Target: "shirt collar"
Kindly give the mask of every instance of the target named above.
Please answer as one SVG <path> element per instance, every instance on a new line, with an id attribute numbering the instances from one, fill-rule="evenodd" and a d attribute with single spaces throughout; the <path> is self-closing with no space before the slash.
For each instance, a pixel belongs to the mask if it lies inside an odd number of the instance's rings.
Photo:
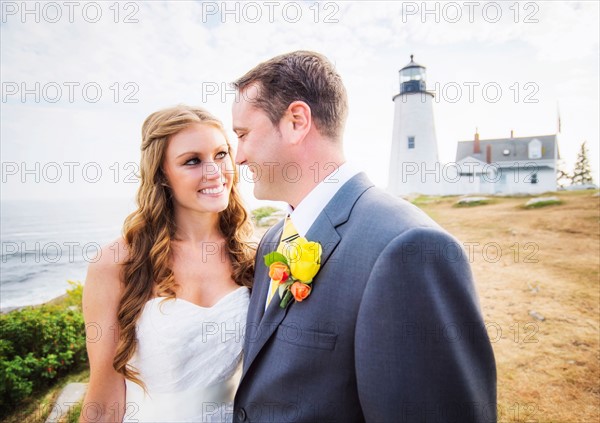
<path id="1" fill-rule="evenodd" d="M 342 186 L 360 171 L 355 166 L 345 162 L 335 171 L 318 184 L 298 205 L 293 211 L 291 207 L 288 208 L 288 212 L 299 235 L 305 237 L 313 223 L 321 212 Z"/>

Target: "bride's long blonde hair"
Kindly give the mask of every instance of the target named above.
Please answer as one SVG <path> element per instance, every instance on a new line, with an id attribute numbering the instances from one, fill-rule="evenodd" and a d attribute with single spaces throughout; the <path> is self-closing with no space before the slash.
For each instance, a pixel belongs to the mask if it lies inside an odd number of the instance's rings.
<path id="1" fill-rule="evenodd" d="M 185 106 L 177 106 L 152 113 L 145 121 L 142 127 L 142 138 L 140 172 L 141 183 L 137 193 L 137 209 L 127 217 L 124 223 L 123 234 L 126 244 L 128 257 L 123 266 L 124 293 L 121 297 L 117 314 L 120 336 L 112 367 L 126 378 L 144 386 L 137 371 L 128 364 L 137 347 L 136 324 L 146 302 L 155 294 L 162 297 L 174 298 L 176 281 L 170 265 L 172 248 L 171 243 L 175 234 L 175 225 L 172 195 L 166 177 L 161 168 L 169 138 L 195 123 L 199 123 L 215 127 L 223 133 L 230 151 L 231 147 L 222 123 L 203 108 Z M 219 213 L 219 227 L 226 239 L 226 244 L 233 269 L 232 278 L 238 285 L 251 287 L 255 252 L 249 241 L 253 229 L 237 188 L 238 176 L 236 171 L 227 209 Z"/>

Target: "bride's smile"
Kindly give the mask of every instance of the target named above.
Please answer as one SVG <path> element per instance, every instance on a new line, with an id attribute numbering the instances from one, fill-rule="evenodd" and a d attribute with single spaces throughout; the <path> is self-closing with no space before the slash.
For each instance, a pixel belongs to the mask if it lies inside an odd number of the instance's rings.
<path id="1" fill-rule="evenodd" d="M 196 123 L 170 137 L 163 162 L 163 168 L 168 184 L 172 191 L 174 207 L 178 209 L 183 209 L 193 212 L 219 212 L 227 208 L 230 192 L 233 184 L 234 168 L 228 145 L 222 132 L 216 127 L 206 124 Z"/>

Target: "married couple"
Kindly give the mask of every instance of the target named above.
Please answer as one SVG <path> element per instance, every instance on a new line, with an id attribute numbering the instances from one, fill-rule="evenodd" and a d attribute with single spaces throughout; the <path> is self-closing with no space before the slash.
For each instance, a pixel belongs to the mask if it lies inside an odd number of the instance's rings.
<path id="1" fill-rule="evenodd" d="M 345 163 L 342 140 L 347 113 L 346 91 L 339 75 L 324 55 L 298 50 L 261 63 L 234 83 L 239 95 L 233 106 L 233 129 L 239 139 L 235 156 L 221 122 L 203 109 L 180 106 L 152 113 L 142 125 L 141 185 L 137 194 L 138 209 L 125 220 L 122 239 L 102 250 L 98 261 L 89 266 L 83 303 L 88 335 L 90 379 L 80 421 L 218 422 L 496 422 L 496 374 L 494 356 L 484 326 L 467 258 L 456 240 L 415 207 L 374 187 L 366 176 Z M 266 233 L 255 250 L 250 240 L 251 227 L 238 191 L 235 164 L 250 166 L 255 178 L 255 196 L 260 199 L 286 201 L 291 213 Z"/>

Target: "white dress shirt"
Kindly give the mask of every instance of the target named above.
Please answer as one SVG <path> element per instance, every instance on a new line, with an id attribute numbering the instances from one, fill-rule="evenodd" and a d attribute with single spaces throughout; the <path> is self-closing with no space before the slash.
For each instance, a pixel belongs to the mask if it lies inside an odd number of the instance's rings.
<path id="1" fill-rule="evenodd" d="M 335 171 L 318 184 L 298 205 L 293 211 L 290 216 L 295 227 L 301 237 L 305 237 L 313 223 L 321 212 L 343 185 L 360 171 L 351 164 L 344 163 Z"/>

